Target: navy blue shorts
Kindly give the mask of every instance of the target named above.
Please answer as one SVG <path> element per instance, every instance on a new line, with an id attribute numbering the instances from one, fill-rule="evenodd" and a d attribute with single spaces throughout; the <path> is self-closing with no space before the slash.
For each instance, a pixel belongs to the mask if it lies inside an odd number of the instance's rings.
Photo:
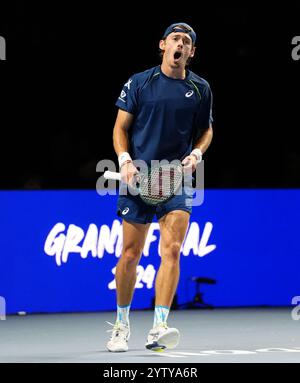
<path id="1" fill-rule="evenodd" d="M 166 214 L 172 211 L 177 210 L 181 210 L 186 211 L 191 214 L 192 210 L 193 190 L 192 186 L 189 184 L 182 187 L 182 191 L 180 195 L 175 195 L 169 200 L 164 203 L 160 204 L 156 206 L 152 206 L 147 204 L 141 199 L 139 195 L 135 196 L 129 193 L 126 195 L 119 195 L 117 205 L 117 212 L 118 216 L 129 222 L 144 224 L 151 223 L 156 214 L 157 220 L 159 220 Z M 125 185 L 123 187 L 127 188 Z"/>

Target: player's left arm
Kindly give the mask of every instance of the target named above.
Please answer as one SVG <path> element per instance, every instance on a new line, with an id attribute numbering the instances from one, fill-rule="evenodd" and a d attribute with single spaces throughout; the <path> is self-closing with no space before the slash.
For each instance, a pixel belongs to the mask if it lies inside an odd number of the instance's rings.
<path id="1" fill-rule="evenodd" d="M 204 154 L 210 145 L 212 141 L 213 135 L 213 128 L 211 123 L 209 127 L 198 140 L 195 144 L 193 149 L 200 149 L 202 156 Z"/>
<path id="2" fill-rule="evenodd" d="M 182 163 L 186 168 L 186 169 L 192 167 L 192 172 L 194 172 L 198 163 L 201 162 L 203 154 L 204 154 L 210 145 L 212 141 L 213 135 L 213 129 L 212 124 L 210 124 L 208 129 L 204 131 L 204 132 L 201 136 L 196 142 L 192 151 L 189 156 L 185 157 Z"/>
<path id="3" fill-rule="evenodd" d="M 209 85 L 207 85 L 202 95 L 202 99 L 199 111 L 197 117 L 195 121 L 196 133 L 193 150 L 191 152 L 182 162 L 186 169 L 192 168 L 193 173 L 196 169 L 197 164 L 201 162 L 203 154 L 204 154 L 212 142 L 213 134 L 212 121 L 213 123 L 212 112 L 212 93 Z"/>

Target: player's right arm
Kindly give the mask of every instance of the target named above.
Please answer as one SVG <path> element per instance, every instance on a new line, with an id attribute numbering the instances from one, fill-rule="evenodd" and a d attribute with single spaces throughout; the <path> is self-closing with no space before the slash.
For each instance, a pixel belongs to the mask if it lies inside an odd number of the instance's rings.
<path id="1" fill-rule="evenodd" d="M 138 173 L 137 169 L 134 165 L 128 153 L 129 152 L 129 148 L 128 131 L 134 119 L 134 115 L 119 108 L 113 131 L 113 143 L 114 149 L 118 157 L 119 162 L 122 181 L 128 184 L 132 183 L 133 176 Z"/>

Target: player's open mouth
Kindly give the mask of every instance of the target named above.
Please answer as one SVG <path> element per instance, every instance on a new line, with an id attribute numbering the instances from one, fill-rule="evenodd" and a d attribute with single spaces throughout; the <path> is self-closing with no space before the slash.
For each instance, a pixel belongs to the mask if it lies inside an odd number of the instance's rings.
<path id="1" fill-rule="evenodd" d="M 182 53 L 177 51 L 177 52 L 174 53 L 174 58 L 175 60 L 179 60 L 181 57 Z"/>

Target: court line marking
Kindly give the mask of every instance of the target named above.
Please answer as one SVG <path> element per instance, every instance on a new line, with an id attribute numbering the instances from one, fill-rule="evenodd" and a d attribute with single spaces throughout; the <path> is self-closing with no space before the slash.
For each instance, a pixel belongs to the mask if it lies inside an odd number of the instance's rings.
<path id="1" fill-rule="evenodd" d="M 272 347 L 270 348 L 263 348 L 255 350 L 244 350 L 240 349 L 232 350 L 206 350 L 202 352 L 180 352 L 178 351 L 162 353 L 157 353 L 158 356 L 168 357 L 172 358 L 177 357 L 185 358 L 189 356 L 241 356 L 269 354 L 271 353 L 275 354 L 276 353 L 300 353 L 300 347 L 284 348 L 280 348 Z"/>

